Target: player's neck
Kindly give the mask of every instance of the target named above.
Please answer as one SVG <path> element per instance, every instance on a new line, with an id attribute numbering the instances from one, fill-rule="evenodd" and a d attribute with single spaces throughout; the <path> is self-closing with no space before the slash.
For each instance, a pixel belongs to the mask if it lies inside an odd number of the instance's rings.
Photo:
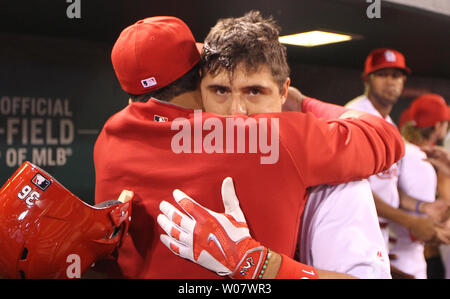
<path id="1" fill-rule="evenodd" d="M 198 109 L 203 110 L 203 107 L 201 98 L 201 94 L 199 89 L 197 89 L 197 90 L 189 92 L 184 93 L 170 100 L 170 103 L 181 106 L 188 109 Z"/>
<path id="2" fill-rule="evenodd" d="M 381 114 L 384 119 L 388 116 L 389 116 L 392 110 L 393 106 L 392 104 L 388 104 L 378 99 L 373 95 L 369 93 L 366 95 L 370 101 L 377 111 Z"/>

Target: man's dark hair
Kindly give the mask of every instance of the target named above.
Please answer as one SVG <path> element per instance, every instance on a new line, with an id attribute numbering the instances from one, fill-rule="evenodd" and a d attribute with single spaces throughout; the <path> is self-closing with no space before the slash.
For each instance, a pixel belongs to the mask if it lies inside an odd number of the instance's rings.
<path id="1" fill-rule="evenodd" d="M 141 95 L 136 95 L 128 94 L 132 102 L 146 102 L 152 97 L 159 100 L 165 101 L 169 101 L 181 94 L 187 92 L 193 91 L 197 89 L 200 81 L 199 68 L 201 67 L 197 64 L 184 75 L 172 83 L 160 89 Z"/>
<path id="2" fill-rule="evenodd" d="M 267 66 L 271 72 L 275 81 L 278 85 L 281 93 L 284 82 L 289 76 L 290 70 L 287 62 L 286 53 L 286 49 L 278 40 L 280 31 L 280 27 L 276 24 L 272 17 L 267 18 L 263 18 L 259 11 L 250 11 L 242 17 L 220 19 L 210 31 L 205 40 L 202 55 L 202 77 L 207 73 L 215 76 L 222 71 L 227 71 L 232 75 L 238 64 L 242 63 L 248 72 L 257 72 L 263 66 Z"/>

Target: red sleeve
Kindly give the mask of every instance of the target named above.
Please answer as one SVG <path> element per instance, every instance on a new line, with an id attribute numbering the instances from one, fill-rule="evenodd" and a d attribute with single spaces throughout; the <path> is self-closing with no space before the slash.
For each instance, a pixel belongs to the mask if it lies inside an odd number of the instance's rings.
<path id="1" fill-rule="evenodd" d="M 280 133 L 280 147 L 287 151 L 297 168 L 298 172 L 307 186 L 314 186 L 324 184 L 338 184 L 368 177 L 387 169 L 404 155 L 404 144 L 401 136 L 397 128 L 377 116 L 367 114 L 357 118 L 327 120 L 319 119 L 309 113 L 285 112 L 279 115 Z"/>
<path id="2" fill-rule="evenodd" d="M 310 112 L 315 116 L 319 118 L 323 118 L 328 120 L 333 119 L 338 119 L 341 115 L 350 110 L 344 107 L 334 104 L 324 102 L 311 98 L 305 97 L 302 102 L 302 112 L 306 113 Z"/>

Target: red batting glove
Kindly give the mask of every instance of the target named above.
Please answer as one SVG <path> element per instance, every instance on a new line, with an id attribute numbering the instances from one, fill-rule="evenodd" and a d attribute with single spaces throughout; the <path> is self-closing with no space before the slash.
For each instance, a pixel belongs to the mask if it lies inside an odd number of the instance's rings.
<path id="1" fill-rule="evenodd" d="M 258 278 L 264 263 L 268 250 L 258 242 L 251 237 L 244 215 L 241 210 L 235 192 L 232 179 L 227 177 L 222 183 L 222 198 L 225 209 L 225 213 L 217 213 L 202 206 L 178 189 L 173 192 L 173 197 L 185 213 L 180 211 L 168 202 L 162 201 L 160 205 L 161 214 L 157 218 L 158 223 L 166 233 L 161 235 L 160 239 L 173 253 L 196 263 L 220 275 L 227 275 L 233 278 Z"/>

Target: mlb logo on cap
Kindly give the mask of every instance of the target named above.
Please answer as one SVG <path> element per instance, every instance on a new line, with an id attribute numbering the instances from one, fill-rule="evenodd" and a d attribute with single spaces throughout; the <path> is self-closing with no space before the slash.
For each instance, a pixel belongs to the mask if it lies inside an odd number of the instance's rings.
<path id="1" fill-rule="evenodd" d="M 144 88 L 147 88 L 157 85 L 156 79 L 153 77 L 149 78 L 146 79 L 142 80 L 141 79 L 141 83 Z"/>
<path id="2" fill-rule="evenodd" d="M 31 182 L 36 186 L 43 191 L 44 191 L 50 186 L 51 182 L 51 181 L 46 178 L 42 175 L 38 173 L 32 178 Z"/>

